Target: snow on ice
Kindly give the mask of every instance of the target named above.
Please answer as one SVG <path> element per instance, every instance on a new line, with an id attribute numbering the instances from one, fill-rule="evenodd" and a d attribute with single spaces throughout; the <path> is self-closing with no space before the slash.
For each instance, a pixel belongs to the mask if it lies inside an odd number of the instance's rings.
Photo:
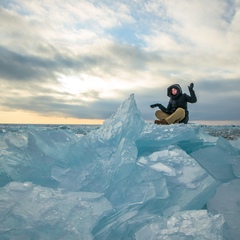
<path id="1" fill-rule="evenodd" d="M 133 95 L 131 95 L 110 118 L 97 128 L 77 130 L 73 127 L 58 127 L 26 126 L 15 129 L 8 126 L 3 126 L 0 133 L 0 239 L 52 239 L 94 239 L 98 240 L 127 239 L 139 240 L 149 239 L 240 239 L 239 220 L 240 204 L 240 160 L 239 156 L 240 150 L 239 140 L 230 140 L 220 137 L 212 137 L 197 124 L 192 123 L 163 126 L 143 121 Z"/>

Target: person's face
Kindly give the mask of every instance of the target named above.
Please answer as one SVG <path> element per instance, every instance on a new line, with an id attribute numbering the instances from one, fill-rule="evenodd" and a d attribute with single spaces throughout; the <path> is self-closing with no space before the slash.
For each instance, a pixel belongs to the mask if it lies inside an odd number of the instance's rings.
<path id="1" fill-rule="evenodd" d="M 172 88 L 171 93 L 172 91 L 172 95 L 176 95 L 178 92 L 179 91 L 175 88 Z"/>

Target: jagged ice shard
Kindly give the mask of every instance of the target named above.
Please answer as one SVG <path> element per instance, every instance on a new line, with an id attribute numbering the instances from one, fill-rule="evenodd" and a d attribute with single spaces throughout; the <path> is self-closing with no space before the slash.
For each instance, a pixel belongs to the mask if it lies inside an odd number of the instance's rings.
<path id="1" fill-rule="evenodd" d="M 218 196 L 222 196 L 227 181 L 236 181 L 239 176 L 239 148 L 223 139 L 210 140 L 207 134 L 201 132 L 201 127 L 197 124 L 180 124 L 161 126 L 146 122 L 142 118 L 132 94 L 119 108 L 116 112 L 97 129 L 91 131 L 85 135 L 78 136 L 74 130 L 67 128 L 47 129 L 31 126 L 24 130 L 15 132 L 5 130 L 0 135 L 0 239 L 112 239 L 225 239 L 236 239 L 240 236 L 236 230 L 236 214 L 232 215 L 225 211 L 224 203 L 218 204 Z M 237 182 L 233 182 L 228 186 L 230 194 L 234 194 L 234 207 L 232 211 L 239 211 L 240 194 L 235 192 Z M 227 170 L 219 171 L 227 165 Z"/>

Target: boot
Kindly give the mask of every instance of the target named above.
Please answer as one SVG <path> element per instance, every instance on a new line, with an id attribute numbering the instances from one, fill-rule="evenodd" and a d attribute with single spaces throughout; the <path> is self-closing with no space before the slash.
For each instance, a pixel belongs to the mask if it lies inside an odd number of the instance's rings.
<path id="1" fill-rule="evenodd" d="M 160 120 L 155 120 L 154 123 L 157 124 L 161 124 Z"/>
<path id="2" fill-rule="evenodd" d="M 163 120 L 160 120 L 160 124 L 163 125 L 168 125 L 167 121 L 165 119 L 161 119 Z"/>
<path id="3" fill-rule="evenodd" d="M 168 125 L 168 124 L 165 119 L 160 119 L 162 120 L 155 120 L 154 122 L 155 124 L 164 125 Z"/>

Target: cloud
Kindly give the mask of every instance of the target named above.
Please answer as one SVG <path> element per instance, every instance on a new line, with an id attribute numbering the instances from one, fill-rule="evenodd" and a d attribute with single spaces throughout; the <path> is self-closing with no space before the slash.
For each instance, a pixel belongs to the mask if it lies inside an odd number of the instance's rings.
<path id="1" fill-rule="evenodd" d="M 153 110 L 148 106 L 155 101 L 160 101 L 166 105 L 168 101 L 166 94 L 166 89 L 170 84 L 180 83 L 186 93 L 189 82 L 195 83 L 199 101 L 194 106 L 190 106 L 193 118 L 213 118 L 219 119 L 228 116 L 236 119 L 240 116 L 235 112 L 239 98 L 238 90 L 240 77 L 239 70 L 239 61 L 240 47 L 238 43 L 240 36 L 240 5 L 239 1 L 215 0 L 210 2 L 206 0 L 180 1 L 132 1 L 128 2 L 121 0 L 113 2 L 109 0 L 93 1 L 63 1 L 50 0 L 25 2 L 18 0 L 11 0 L 0 4 L 0 28 L 1 34 L 0 57 L 1 109 L 14 111 L 18 109 L 52 115 L 63 115 L 81 118 L 107 118 L 131 93 L 135 94 L 140 109 L 146 119 L 153 119 Z M 227 114 L 222 113 L 220 105 L 226 109 Z M 219 110 L 213 112 L 208 106 Z"/>
<path id="2" fill-rule="evenodd" d="M 38 79 L 39 80 L 44 80 L 44 78 L 49 77 L 49 78 L 53 76 L 54 75 L 50 72 L 46 71 L 48 69 L 52 66 L 54 66 L 54 62 L 52 60 L 34 56 L 30 55 L 22 54 L 14 52 L 8 49 L 4 48 L 0 46 L 0 66 L 1 78 L 13 81 L 29 81 Z"/>
<path id="3" fill-rule="evenodd" d="M 194 117 L 196 120 L 201 119 L 211 120 L 215 119 L 215 120 L 219 119 L 226 120 L 240 120 L 240 113 L 237 109 L 236 103 L 240 101 L 240 97 L 239 92 L 240 83 L 238 79 L 229 79 L 225 81 L 220 81 L 204 80 L 197 83 L 195 87 L 198 98 L 198 101 L 194 107 L 193 112 Z"/>
<path id="4" fill-rule="evenodd" d="M 155 48 L 155 51 L 160 51 L 165 56 L 178 60 L 182 59 L 182 61 L 187 66 L 193 67 L 197 64 L 203 67 L 213 67 L 213 65 L 221 64 L 221 68 L 225 63 L 229 67 L 231 67 L 229 63 L 229 53 L 232 57 L 237 58 L 239 51 L 239 47 L 234 46 L 240 34 L 239 27 L 236 27 L 235 21 L 238 19 L 239 7 L 230 4 L 226 1 L 211 1 L 211 4 L 207 1 L 198 1 L 169 1 L 168 15 L 172 18 L 172 23 L 168 24 L 169 28 L 164 30 L 163 32 L 161 28 L 155 28 L 155 34 L 148 36 L 146 40 L 150 49 Z M 233 67 L 237 67 L 235 63 Z M 231 14 L 228 14 L 230 9 Z M 228 20 L 225 19 L 227 15 Z"/>
<path id="5" fill-rule="evenodd" d="M 10 109 L 19 109 L 38 113 L 43 116 L 73 117 L 77 118 L 104 119 L 112 115 L 116 110 L 119 106 L 120 102 L 112 100 L 114 101 L 104 100 L 91 102 L 85 103 L 87 102 L 81 100 L 81 97 L 67 100 L 65 99 L 71 96 L 66 93 L 61 95 L 42 95 L 36 96 L 32 95 L 23 97 L 15 96 L 8 97 L 7 101 L 1 103 L 6 107 Z M 86 93 L 89 95 L 93 95 L 96 99 L 98 98 L 97 93 L 91 92 L 93 93 Z"/>

